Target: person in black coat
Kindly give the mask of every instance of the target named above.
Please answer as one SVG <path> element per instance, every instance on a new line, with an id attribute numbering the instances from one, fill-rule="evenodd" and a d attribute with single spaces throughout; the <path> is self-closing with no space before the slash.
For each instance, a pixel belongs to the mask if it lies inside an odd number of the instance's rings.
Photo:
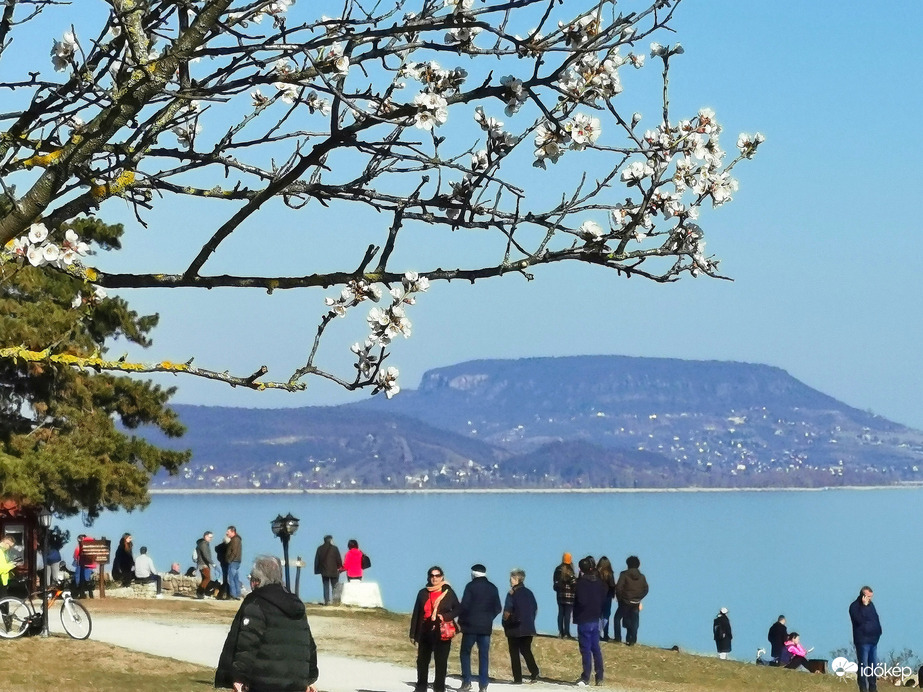
<path id="1" fill-rule="evenodd" d="M 112 576 L 113 580 L 119 581 L 124 588 L 130 585 L 134 577 L 133 539 L 131 533 L 125 533 L 121 538 L 115 552 L 112 565 Z"/>
<path id="2" fill-rule="evenodd" d="M 872 601 L 874 591 L 868 586 L 863 586 L 857 599 L 850 604 L 849 613 L 852 625 L 853 641 L 856 649 L 858 669 L 857 674 L 858 687 L 863 692 L 874 692 L 877 688 L 877 679 L 874 673 L 870 676 L 865 673 L 873 670 L 878 662 L 877 655 L 877 645 L 882 633 L 882 629 L 877 611 Z"/>
<path id="3" fill-rule="evenodd" d="M 538 606 L 533 592 L 524 585 L 525 572 L 517 568 L 510 572 L 510 589 L 505 599 L 502 622 L 507 639 L 514 684 L 522 683 L 522 671 L 520 657 L 525 661 L 530 674 L 530 680 L 535 683 L 539 678 L 539 669 L 535 661 L 531 648 L 532 640 L 536 633 L 535 622 Z"/>
<path id="4" fill-rule="evenodd" d="M 471 655 L 473 647 L 477 643 L 479 663 L 478 679 L 480 692 L 485 692 L 489 681 L 489 661 L 490 639 L 493 628 L 493 622 L 502 609 L 497 587 L 487 579 L 485 565 L 478 563 L 471 566 L 472 579 L 466 586 L 463 594 L 458 622 L 462 633 L 460 652 L 460 665 L 462 676 L 462 684 L 459 688 L 459 692 L 468 692 L 471 688 Z"/>
<path id="5" fill-rule="evenodd" d="M 587 556 L 578 563 L 581 573 L 576 582 L 574 608 L 574 621 L 577 626 L 578 643 L 582 661 L 582 674 L 577 684 L 589 685 L 590 676 L 595 666 L 595 679 L 597 686 L 603 682 L 604 674 L 604 667 L 599 635 L 599 619 L 608 590 L 606 584 L 598 578 L 595 559 L 591 556 Z"/>
<path id="6" fill-rule="evenodd" d="M 713 634 L 719 659 L 727 659 L 728 655 L 732 649 L 732 633 L 731 624 L 728 617 L 728 608 L 722 607 L 713 622 Z"/>
<path id="7" fill-rule="evenodd" d="M 339 548 L 334 544 L 332 535 L 324 535 L 324 541 L 316 550 L 314 565 L 314 573 L 322 577 L 324 604 L 330 606 L 333 597 L 343 563 Z"/>
<path id="8" fill-rule="evenodd" d="M 786 619 L 784 615 L 780 615 L 775 623 L 770 628 L 768 632 L 767 638 L 770 644 L 770 657 L 777 664 L 784 648 L 784 644 L 788 637 L 788 633 L 786 623 Z"/>
<path id="9" fill-rule="evenodd" d="M 252 592 L 244 599 L 234 620 L 220 656 L 214 682 L 215 688 L 232 688 L 239 692 L 315 692 L 314 683 L 318 679 L 317 651 L 306 616 L 304 605 L 299 598 L 283 587 L 281 563 L 276 557 L 261 556 L 255 560 L 250 576 Z"/>
<path id="10" fill-rule="evenodd" d="M 453 623 L 460 610 L 460 603 L 455 593 L 446 581 L 441 567 L 433 566 L 427 572 L 427 585 L 418 592 L 411 618 L 410 629 L 410 638 L 417 647 L 417 679 L 414 692 L 426 692 L 430 661 L 434 660 L 435 668 L 433 692 L 446 692 L 445 681 L 452 638 L 443 639 L 442 623 Z"/>

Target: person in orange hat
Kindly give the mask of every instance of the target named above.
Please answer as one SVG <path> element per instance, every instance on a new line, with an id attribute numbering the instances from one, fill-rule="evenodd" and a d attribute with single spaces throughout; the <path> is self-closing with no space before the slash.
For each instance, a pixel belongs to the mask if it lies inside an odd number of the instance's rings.
<path id="1" fill-rule="evenodd" d="M 562 563 L 554 570 L 553 585 L 558 606 L 558 623 L 559 637 L 566 639 L 574 639 L 570 632 L 570 628 L 576 591 L 575 590 L 577 578 L 572 565 L 572 557 L 570 553 L 565 552 L 562 557 Z"/>

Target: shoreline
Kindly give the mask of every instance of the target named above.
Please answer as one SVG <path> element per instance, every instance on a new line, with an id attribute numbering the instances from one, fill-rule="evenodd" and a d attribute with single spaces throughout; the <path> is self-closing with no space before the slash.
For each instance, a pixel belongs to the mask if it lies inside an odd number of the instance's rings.
<path id="1" fill-rule="evenodd" d="M 260 494 L 273 495 L 318 495 L 322 494 L 343 495 L 387 495 L 420 494 L 569 494 L 577 493 L 588 494 L 659 493 L 719 493 L 740 492 L 753 493 L 896 490 L 923 488 L 923 482 L 912 482 L 892 485 L 874 486 L 827 486 L 811 488 L 794 487 L 782 488 L 743 487 L 739 488 L 697 488 L 693 487 L 665 488 L 585 488 L 563 489 L 546 488 L 526 489 L 522 488 L 420 489 L 281 489 L 261 488 L 207 489 L 182 488 L 171 489 L 155 488 L 148 491 L 150 495 L 256 495 Z"/>

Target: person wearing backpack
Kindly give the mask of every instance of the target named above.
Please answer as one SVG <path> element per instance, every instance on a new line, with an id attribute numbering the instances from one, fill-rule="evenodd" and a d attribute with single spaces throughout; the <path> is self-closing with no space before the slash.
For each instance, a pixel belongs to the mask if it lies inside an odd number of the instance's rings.
<path id="1" fill-rule="evenodd" d="M 366 566 L 363 562 L 367 562 L 370 567 L 370 560 L 366 559 L 363 553 L 359 548 L 358 541 L 351 538 L 348 542 L 348 549 L 343 561 L 343 565 L 339 570 L 346 572 L 347 581 L 362 580 L 363 570 Z"/>

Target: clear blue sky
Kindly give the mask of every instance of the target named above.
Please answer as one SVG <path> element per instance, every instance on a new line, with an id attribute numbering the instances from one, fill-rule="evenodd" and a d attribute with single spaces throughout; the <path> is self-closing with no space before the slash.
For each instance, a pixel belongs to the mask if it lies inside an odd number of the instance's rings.
<path id="1" fill-rule="evenodd" d="M 923 109 L 920 82 L 923 66 L 919 43 L 923 2 L 891 0 L 881 2 L 686 0 L 676 13 L 676 37 L 663 36 L 661 43 L 682 41 L 687 53 L 673 63 L 671 89 L 674 112 L 693 114 L 700 105 L 713 107 L 725 128 L 723 147 L 732 153 L 737 133 L 760 131 L 768 137 L 756 159 L 736 169 L 741 186 L 732 203 L 702 215 L 710 252 L 722 258 L 722 270 L 736 281 L 689 279 L 663 286 L 583 266 L 538 269 L 534 283 L 511 277 L 474 285 L 436 284 L 409 312 L 414 324 L 413 338 L 396 342 L 390 362 L 400 368 L 403 387 L 415 387 L 426 369 L 475 358 L 607 354 L 746 361 L 779 366 L 806 383 L 849 404 L 923 430 L 923 332 L 918 305 L 923 283 L 918 267 L 923 248 L 920 230 L 918 169 L 923 155 L 915 121 Z M 253 293 L 235 289 L 208 292 L 150 291 L 126 296 L 140 310 L 158 310 L 162 317 L 149 358 L 183 360 L 195 354 L 197 365 L 247 374 L 266 362 L 277 379 L 302 362 L 326 292 Z M 192 378 L 166 378 L 179 387 L 176 402 L 267 407 L 338 403 L 351 397 L 314 379 L 304 394 L 242 392 Z M 227 267 L 248 274 L 267 259 L 296 263 L 311 252 L 289 246 L 275 221 L 231 248 Z M 149 231 L 129 230 L 127 252 L 167 251 L 175 239 L 154 225 Z M 359 327 L 339 332 L 326 363 L 335 362 L 363 332 Z M 190 221 L 176 208 L 159 217 L 159 223 L 184 228 Z M 657 83 L 656 65 L 651 61 L 629 85 Z M 629 88 L 620 98 L 633 99 Z"/>

